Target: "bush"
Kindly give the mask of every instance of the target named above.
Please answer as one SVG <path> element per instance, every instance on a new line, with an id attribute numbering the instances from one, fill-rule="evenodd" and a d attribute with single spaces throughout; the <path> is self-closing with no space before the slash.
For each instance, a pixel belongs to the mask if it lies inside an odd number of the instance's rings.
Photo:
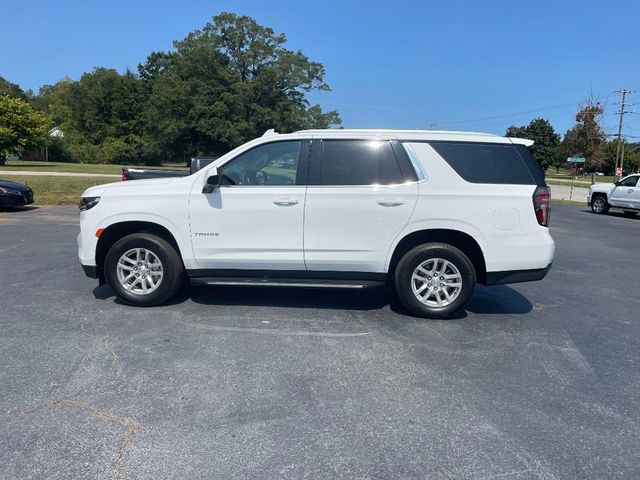
<path id="1" fill-rule="evenodd" d="M 108 138 L 100 144 L 97 157 L 97 163 L 133 164 L 140 164 L 142 159 L 142 140 L 138 137 L 134 135 L 129 135 L 121 138 Z"/>
<path id="2" fill-rule="evenodd" d="M 99 144 L 95 145 L 88 142 L 81 137 L 72 134 L 62 139 L 57 139 L 51 144 L 49 157 L 51 161 L 56 161 L 89 164 L 138 164 L 142 163 L 142 157 L 143 143 L 139 136 L 130 135 L 119 138 L 109 137 Z"/>
<path id="3" fill-rule="evenodd" d="M 65 144 L 65 149 L 73 163 L 98 163 L 97 160 L 98 147 L 86 142 L 79 143 L 69 142 Z"/>

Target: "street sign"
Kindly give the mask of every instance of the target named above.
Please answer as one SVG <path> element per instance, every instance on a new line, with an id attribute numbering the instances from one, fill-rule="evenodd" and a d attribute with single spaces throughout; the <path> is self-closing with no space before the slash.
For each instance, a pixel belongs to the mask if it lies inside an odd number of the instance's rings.
<path id="1" fill-rule="evenodd" d="M 622 176 L 622 169 L 623 168 L 620 167 L 616 168 L 615 172 L 615 176 L 619 177 Z"/>
<path id="2" fill-rule="evenodd" d="M 586 158 L 581 156 L 571 156 L 573 157 L 569 157 L 567 160 L 568 163 L 584 163 L 586 162 Z"/>

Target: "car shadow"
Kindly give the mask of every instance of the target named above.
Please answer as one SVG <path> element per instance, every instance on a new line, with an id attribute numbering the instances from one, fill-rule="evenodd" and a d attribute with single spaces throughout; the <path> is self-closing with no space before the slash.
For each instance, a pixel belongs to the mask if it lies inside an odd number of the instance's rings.
<path id="1" fill-rule="evenodd" d="M 405 316 L 411 316 L 401 303 L 391 286 L 369 288 L 360 290 L 321 288 L 258 287 L 242 286 L 226 286 L 206 287 L 185 285 L 165 305 L 179 305 L 190 299 L 194 303 L 210 306 L 237 306 L 294 308 L 311 309 L 362 310 L 369 311 L 380 310 L 388 306 L 394 313 Z M 465 311 L 477 314 L 526 314 L 533 309 L 531 302 L 519 292 L 506 285 L 486 287 L 478 284 L 475 294 Z M 101 285 L 92 291 L 97 300 L 107 300 L 113 297 L 115 303 L 125 305 L 125 303 L 116 298 L 114 293 L 108 285 Z M 467 318 L 467 313 L 463 311 L 451 318 L 455 319 Z"/>
<path id="2" fill-rule="evenodd" d="M 610 210 L 605 216 L 613 217 L 622 218 L 639 221 L 640 219 L 640 212 L 634 215 L 630 215 L 626 214 L 621 210 Z M 581 213 L 586 213 L 597 216 L 601 216 L 603 215 L 598 215 L 593 213 L 590 209 L 581 209 Z"/>
<path id="3" fill-rule="evenodd" d="M 39 206 L 31 205 L 26 205 L 28 206 L 14 207 L 6 207 L 0 208 L 0 212 L 5 213 L 17 213 L 30 211 L 34 210 L 38 210 L 40 208 Z"/>

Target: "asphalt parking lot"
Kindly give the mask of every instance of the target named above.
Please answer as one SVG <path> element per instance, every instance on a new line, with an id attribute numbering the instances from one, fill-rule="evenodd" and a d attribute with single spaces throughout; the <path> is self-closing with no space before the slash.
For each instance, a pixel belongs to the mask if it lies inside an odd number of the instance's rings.
<path id="1" fill-rule="evenodd" d="M 553 206 L 552 231 L 557 247 L 555 265 L 544 282 L 479 288 L 466 315 L 447 321 L 419 320 L 406 315 L 388 290 L 352 291 L 245 288 L 186 288 L 172 304 L 150 309 L 136 309 L 116 302 L 109 288 L 85 277 L 76 259 L 77 208 L 48 208 L 0 213 L 0 478 L 77 478 L 364 479 L 434 478 L 513 479 L 640 478 L 640 256 L 640 219 L 594 215 L 582 208 Z"/>

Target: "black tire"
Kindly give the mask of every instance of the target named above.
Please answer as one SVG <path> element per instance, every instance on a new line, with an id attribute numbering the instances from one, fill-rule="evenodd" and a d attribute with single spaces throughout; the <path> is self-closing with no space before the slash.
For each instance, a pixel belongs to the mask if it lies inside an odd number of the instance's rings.
<path id="1" fill-rule="evenodd" d="M 636 215 L 637 215 L 638 212 L 637 211 L 629 210 L 624 210 L 623 212 L 625 216 L 632 217 Z"/>
<path id="2" fill-rule="evenodd" d="M 591 209 L 593 213 L 598 214 L 607 214 L 610 208 L 605 196 L 599 195 L 591 199 Z"/>
<path id="3" fill-rule="evenodd" d="M 140 233 L 126 236 L 116 242 L 109 251 L 105 259 L 104 270 L 106 281 L 120 299 L 129 304 L 137 306 L 152 306 L 160 304 L 166 301 L 174 295 L 184 280 L 184 268 L 181 258 L 172 245 L 165 240 L 152 234 Z M 117 264 L 122 255 L 128 251 L 137 248 L 143 248 L 149 250 L 161 261 L 163 275 L 157 288 L 148 294 L 136 294 L 129 291 L 122 286 L 118 279 L 117 272 Z"/>
<path id="4" fill-rule="evenodd" d="M 464 253 L 451 245 L 440 243 L 428 243 L 416 247 L 406 253 L 399 262 L 395 271 L 395 283 L 398 296 L 402 303 L 412 315 L 428 318 L 441 319 L 448 318 L 466 307 L 472 296 L 475 289 L 476 279 L 476 273 L 472 263 Z M 452 263 L 459 271 L 461 278 L 461 289 L 457 297 L 448 305 L 441 307 L 427 305 L 417 298 L 412 289 L 412 277 L 415 269 L 425 261 L 440 258 Z"/>

